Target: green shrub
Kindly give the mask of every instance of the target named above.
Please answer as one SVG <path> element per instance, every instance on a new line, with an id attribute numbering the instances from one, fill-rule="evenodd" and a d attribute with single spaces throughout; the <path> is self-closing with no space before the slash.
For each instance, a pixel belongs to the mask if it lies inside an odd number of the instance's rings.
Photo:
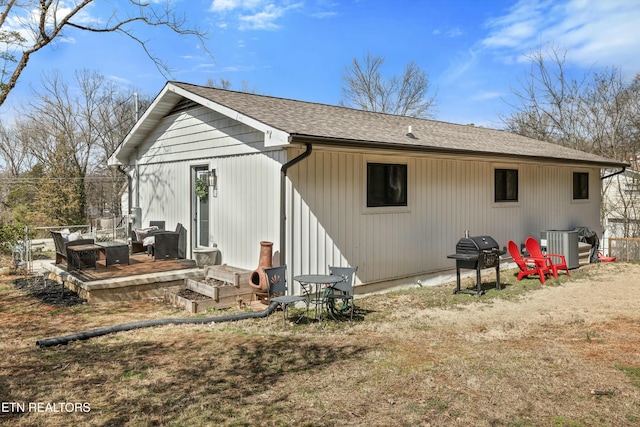
<path id="1" fill-rule="evenodd" d="M 10 255 L 17 243 L 23 240 L 25 232 L 24 227 L 25 226 L 14 224 L 10 225 L 0 225 L 0 253 Z"/>

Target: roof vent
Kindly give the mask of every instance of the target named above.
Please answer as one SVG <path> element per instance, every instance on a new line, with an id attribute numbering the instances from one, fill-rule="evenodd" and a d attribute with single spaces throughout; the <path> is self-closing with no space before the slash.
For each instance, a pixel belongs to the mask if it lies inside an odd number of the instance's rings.
<path id="1" fill-rule="evenodd" d="M 414 139 L 416 139 L 415 135 L 412 132 L 412 126 L 409 125 L 408 127 L 408 131 L 406 135 L 408 137 Z"/>

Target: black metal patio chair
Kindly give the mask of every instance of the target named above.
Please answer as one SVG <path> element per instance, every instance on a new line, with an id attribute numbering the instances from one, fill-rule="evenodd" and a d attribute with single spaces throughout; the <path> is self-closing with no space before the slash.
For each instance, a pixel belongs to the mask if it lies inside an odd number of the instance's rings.
<path id="1" fill-rule="evenodd" d="M 345 315 L 348 311 L 350 318 L 350 322 L 352 322 L 355 309 L 354 298 L 354 280 L 357 267 L 339 267 L 329 266 L 329 274 L 342 277 L 343 281 L 330 286 L 324 296 L 325 310 L 333 316 L 335 320 L 337 315 Z"/>
<path id="2" fill-rule="evenodd" d="M 308 313 L 307 299 L 303 296 L 299 295 L 289 295 L 286 277 L 286 265 L 284 266 L 273 267 L 263 269 L 268 281 L 269 286 L 268 295 L 268 304 L 274 302 L 279 304 L 283 311 L 283 325 L 286 325 L 287 314 L 289 305 L 295 304 L 299 302 L 304 302 L 307 307 L 305 313 Z M 297 323 L 303 317 L 300 315 L 296 322 Z"/>

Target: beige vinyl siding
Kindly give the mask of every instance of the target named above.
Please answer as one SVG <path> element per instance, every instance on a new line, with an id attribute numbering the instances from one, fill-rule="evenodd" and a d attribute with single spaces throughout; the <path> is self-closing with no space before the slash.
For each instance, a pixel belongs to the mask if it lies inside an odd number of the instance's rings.
<path id="1" fill-rule="evenodd" d="M 291 167 L 286 188 L 286 213 L 287 263 L 290 275 L 327 272 L 327 265 L 359 266 L 357 281 L 365 283 L 393 280 L 453 268 L 456 264 L 445 256 L 454 252 L 456 243 L 467 229 L 472 235 L 489 234 L 503 247 L 509 238 L 521 243 L 527 235 L 539 236 L 541 230 L 587 226 L 599 232 L 600 181 L 598 169 L 471 159 L 466 160 L 405 153 L 341 151 L 315 146 L 312 155 Z M 218 244 L 223 263 L 250 270 L 257 266 L 261 240 L 274 241 L 274 255 L 278 258 L 280 233 L 280 166 L 300 154 L 302 149 L 291 149 L 287 158 L 284 150 L 265 151 L 263 133 L 205 108 L 198 108 L 166 117 L 146 139 L 137 154 L 140 173 L 140 204 L 143 208 L 143 225 L 150 220 L 165 220 L 170 229 L 179 221 L 188 229 L 190 244 L 193 227 L 191 196 L 192 166 L 216 168 L 218 175 L 218 194 L 210 199 L 210 242 Z M 408 207 L 376 210 L 366 208 L 366 161 L 408 164 Z M 495 167 L 519 169 L 519 202 L 497 204 L 493 202 L 493 173 Z M 577 170 L 590 172 L 590 200 L 573 202 L 572 197 L 572 173 Z"/>
<path id="2" fill-rule="evenodd" d="M 173 162 L 221 156 L 255 153 L 264 148 L 264 134 L 219 113 L 203 107 L 199 107 L 167 117 L 153 130 L 142 145 L 139 151 L 139 158 L 141 163 Z"/>
<path id="3" fill-rule="evenodd" d="M 142 227 L 149 226 L 149 221 L 165 220 L 167 229 L 175 229 L 178 222 L 182 223 L 191 233 L 190 212 L 190 204 L 182 200 L 191 185 L 189 162 L 178 162 L 174 163 L 146 164 L 139 165 L 140 179 L 139 205 L 142 209 Z M 132 206 L 136 206 L 135 186 L 134 188 Z"/>
<path id="4" fill-rule="evenodd" d="M 274 243 L 274 255 L 279 249 L 280 167 L 284 152 L 274 152 L 261 155 L 256 154 L 212 159 L 218 171 L 218 189 L 217 197 L 211 199 L 211 242 L 217 243 L 222 255 L 222 262 L 242 268 L 252 269 L 258 266 L 260 241 L 269 241 Z"/>
<path id="5" fill-rule="evenodd" d="M 546 229 L 568 229 L 577 226 L 587 226 L 600 232 L 598 209 L 600 198 L 598 168 L 590 169 L 590 199 L 586 202 L 573 202 L 572 197 L 572 173 L 577 168 L 487 161 L 464 161 L 441 158 L 410 156 L 378 156 L 349 152 L 340 153 L 315 150 L 312 156 L 293 168 L 289 174 L 295 188 L 290 219 L 292 253 L 289 257 L 295 274 L 325 272 L 329 264 L 358 266 L 359 282 L 376 282 L 452 268 L 456 264 L 445 255 L 455 252 L 455 245 L 468 229 L 472 235 L 492 235 L 502 247 L 511 239 L 521 243 L 529 234 L 539 237 L 539 232 Z M 390 210 L 386 213 L 369 213 L 365 201 L 366 177 L 365 170 L 367 160 L 378 162 L 382 160 L 391 163 L 406 163 L 408 167 L 408 209 Z M 519 170 L 519 202 L 494 204 L 493 180 L 494 167 L 514 168 Z"/>
<path id="6" fill-rule="evenodd" d="M 166 117 L 145 141 L 140 151 L 138 165 L 140 176 L 139 202 L 142 207 L 142 225 L 147 226 L 150 220 L 165 220 L 168 228 L 174 228 L 179 221 L 187 228 L 190 248 L 194 225 L 192 197 L 192 167 L 197 166 L 216 168 L 218 176 L 218 190 L 216 196 L 210 193 L 210 242 L 218 245 L 223 263 L 248 269 L 257 267 L 261 239 L 276 243 L 274 251 L 280 250 L 277 246 L 279 238 L 280 168 L 285 155 L 285 151 L 272 151 L 262 152 L 264 135 L 227 117 L 202 107 Z M 136 194 L 134 185 L 132 206 L 136 206 Z"/>

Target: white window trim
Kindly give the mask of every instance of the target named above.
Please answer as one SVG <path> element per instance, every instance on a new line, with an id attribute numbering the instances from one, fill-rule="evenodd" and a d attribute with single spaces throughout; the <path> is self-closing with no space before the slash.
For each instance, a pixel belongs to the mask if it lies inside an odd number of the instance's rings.
<path id="1" fill-rule="evenodd" d="M 572 204 L 587 204 L 591 203 L 592 196 L 593 192 L 592 185 L 592 174 L 590 170 L 584 169 L 572 169 L 570 176 L 570 185 L 569 194 L 570 200 Z M 587 173 L 588 177 L 588 190 L 589 196 L 585 199 L 575 199 L 573 192 L 573 179 L 575 173 Z"/>
<path id="2" fill-rule="evenodd" d="M 411 213 L 411 204 L 413 199 L 412 194 L 414 187 L 412 184 L 412 162 L 408 159 L 390 159 L 389 157 L 375 156 L 363 156 L 362 178 L 361 205 L 362 214 L 378 214 L 401 213 Z M 375 163 L 395 165 L 407 165 L 407 206 L 367 207 L 367 183 L 368 185 L 367 167 L 368 163 Z"/>
<path id="3" fill-rule="evenodd" d="M 491 170 L 491 184 L 489 190 L 489 195 L 491 202 L 491 206 L 494 208 L 517 208 L 521 206 L 522 194 L 523 187 L 522 186 L 522 170 L 519 165 L 509 164 L 501 164 L 497 163 L 492 165 Z M 516 170 L 518 173 L 518 201 L 495 201 L 495 173 L 496 169 L 505 169 Z"/>

